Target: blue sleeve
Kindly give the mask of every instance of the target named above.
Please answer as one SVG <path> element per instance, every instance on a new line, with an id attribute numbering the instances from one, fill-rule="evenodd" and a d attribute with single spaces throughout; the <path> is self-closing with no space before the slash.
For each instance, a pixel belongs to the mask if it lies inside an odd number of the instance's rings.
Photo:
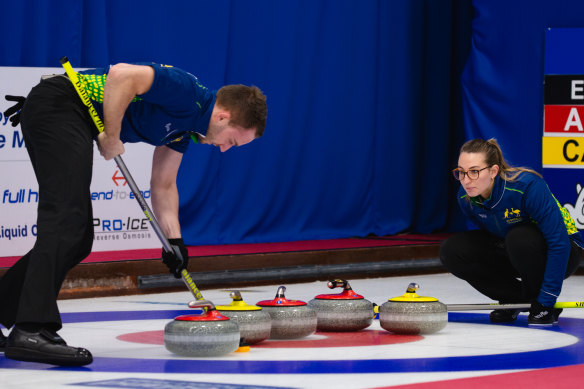
<path id="1" fill-rule="evenodd" d="M 545 306 L 553 306 L 560 294 L 570 254 L 571 246 L 564 221 L 560 210 L 556 201 L 544 180 L 538 178 L 530 183 L 525 191 L 524 198 L 525 209 L 531 217 L 537 224 L 543 235 L 547 245 L 547 259 L 543 281 L 538 298 L 538 301 Z"/>

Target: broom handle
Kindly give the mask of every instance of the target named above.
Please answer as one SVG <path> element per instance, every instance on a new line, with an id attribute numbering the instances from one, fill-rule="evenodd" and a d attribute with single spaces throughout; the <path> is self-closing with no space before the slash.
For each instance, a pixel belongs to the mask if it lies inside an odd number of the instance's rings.
<path id="1" fill-rule="evenodd" d="M 447 304 L 447 311 L 459 311 L 482 310 L 509 309 L 528 309 L 532 306 L 526 303 L 510 304 L 506 304 L 489 303 L 485 304 Z M 574 302 L 559 302 L 554 305 L 554 308 L 584 308 L 584 301 L 578 301 Z"/>

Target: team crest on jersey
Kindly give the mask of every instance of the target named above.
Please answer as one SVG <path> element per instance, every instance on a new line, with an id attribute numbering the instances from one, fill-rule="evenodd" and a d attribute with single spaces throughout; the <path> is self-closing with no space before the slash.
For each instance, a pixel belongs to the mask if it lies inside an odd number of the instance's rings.
<path id="1" fill-rule="evenodd" d="M 522 221 L 521 214 L 521 209 L 507 208 L 505 211 L 503 219 L 509 224 L 511 224 L 516 223 Z"/>

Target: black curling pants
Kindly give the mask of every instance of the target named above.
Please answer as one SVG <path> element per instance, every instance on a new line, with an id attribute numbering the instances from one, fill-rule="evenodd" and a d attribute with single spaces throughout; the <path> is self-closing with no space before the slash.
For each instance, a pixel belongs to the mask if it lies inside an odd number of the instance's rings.
<path id="1" fill-rule="evenodd" d="M 457 277 L 467 281 L 472 287 L 493 300 L 503 303 L 529 303 L 538 297 L 543 280 L 547 257 L 547 245 L 541 232 L 533 223 L 524 223 L 515 227 L 502 239 L 488 232 L 480 230 L 469 231 L 456 234 L 450 237 L 443 242 L 440 249 L 440 259 L 447 270 Z M 582 258 L 582 249 L 572 242 L 572 248 L 565 276 L 567 278 L 575 272 Z"/>
<path id="2" fill-rule="evenodd" d="M 36 241 L 32 249 L 10 268 L 0 280 L 0 321 L 7 329 L 18 323 L 35 323 L 54 330 L 60 329 L 62 325 L 57 303 L 57 297 L 67 272 L 86 257 L 91 251 L 93 240 L 92 208 L 90 194 L 90 185 L 92 173 L 94 131 L 90 117 L 68 78 L 57 76 L 43 81 L 32 89 L 21 112 L 21 129 L 39 187 L 39 194 Z"/>

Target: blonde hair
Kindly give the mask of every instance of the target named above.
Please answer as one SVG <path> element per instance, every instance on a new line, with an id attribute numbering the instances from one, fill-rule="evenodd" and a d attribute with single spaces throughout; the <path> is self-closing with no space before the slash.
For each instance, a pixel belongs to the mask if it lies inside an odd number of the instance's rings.
<path id="1" fill-rule="evenodd" d="M 527 172 L 535 174 L 541 178 L 541 174 L 529 168 L 523 167 L 512 167 L 504 159 L 502 151 L 496 139 L 492 138 L 488 140 L 487 141 L 479 138 L 470 140 L 463 144 L 460 150 L 460 153 L 483 153 L 485 156 L 485 161 L 488 166 L 499 165 L 499 171 L 498 175 L 503 179 L 507 181 L 515 181 L 521 172 Z"/>

